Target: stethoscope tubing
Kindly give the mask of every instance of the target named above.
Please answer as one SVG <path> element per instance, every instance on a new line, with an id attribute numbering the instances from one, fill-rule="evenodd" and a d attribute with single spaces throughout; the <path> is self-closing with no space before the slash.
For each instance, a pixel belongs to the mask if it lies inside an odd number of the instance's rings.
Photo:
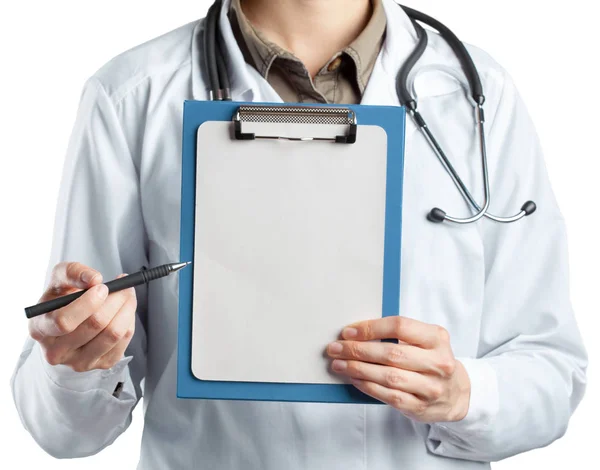
<path id="1" fill-rule="evenodd" d="M 432 208 L 427 217 L 430 221 L 438 223 L 446 221 L 461 225 L 473 223 L 484 217 L 500 223 L 512 223 L 535 212 L 536 206 L 533 201 L 527 201 L 518 213 L 509 217 L 499 217 L 488 212 L 491 200 L 488 163 L 484 124 L 485 120 L 483 106 L 485 99 L 483 88 L 477 69 L 465 46 L 453 32 L 440 22 L 423 13 L 403 5 L 399 5 L 413 22 L 418 38 L 418 43 L 399 71 L 397 77 L 397 91 L 400 104 L 406 108 L 463 197 L 476 212 L 471 217 L 463 218 L 450 216 L 440 208 Z M 417 109 L 417 101 L 407 88 L 408 75 L 425 52 L 428 42 L 427 32 L 417 21 L 424 23 L 437 30 L 454 52 L 469 83 L 471 95 L 476 104 L 477 124 L 482 171 L 484 199 L 482 205 L 478 204 L 453 166 L 422 115 Z M 209 9 L 204 29 L 203 40 L 206 74 L 209 85 L 211 100 L 231 100 L 230 84 L 224 57 L 225 45 L 222 37 L 219 33 L 219 18 L 222 0 L 216 0 Z"/>
<path id="2" fill-rule="evenodd" d="M 442 148 L 429 128 L 421 113 L 418 116 L 413 118 L 434 151 L 439 160 L 464 198 L 477 212 L 474 217 L 479 216 L 482 212 L 484 217 L 500 223 L 509 223 L 517 221 L 529 214 L 525 206 L 516 215 L 509 217 L 500 217 L 490 213 L 486 208 L 485 210 L 477 203 L 464 183 L 445 154 Z M 482 165 L 484 176 L 484 195 L 488 208 L 491 201 L 489 187 L 489 171 L 487 161 L 487 153 L 486 148 L 484 122 L 481 116 L 483 111 L 482 106 L 478 106 L 478 112 L 480 116 L 478 119 L 478 133 L 482 162 L 485 161 Z M 471 223 L 466 219 L 461 219 L 448 216 L 440 208 L 434 208 L 428 216 L 428 218 L 434 222 L 441 222 L 441 218 L 460 224 Z M 415 109 L 411 114 L 418 113 Z M 529 204 L 529 200 L 525 205 Z"/>
<path id="3" fill-rule="evenodd" d="M 463 197 L 477 211 L 473 216 L 466 218 L 461 218 L 450 216 L 440 208 L 434 208 L 428 213 L 427 217 L 430 221 L 438 223 L 448 221 L 457 224 L 468 224 L 478 221 L 483 217 L 502 223 L 512 223 L 536 211 L 536 204 L 529 200 L 523 205 L 520 212 L 510 217 L 500 217 L 487 212 L 491 201 L 490 192 L 489 174 L 484 124 L 485 120 L 483 106 L 485 99 L 483 88 L 479 75 L 471 57 L 464 45 L 452 31 L 440 22 L 429 16 L 416 10 L 400 5 L 413 22 L 418 38 L 418 44 L 400 69 L 397 78 L 397 90 L 400 103 L 408 109 L 409 113 L 423 134 L 441 163 L 448 173 Z M 408 90 L 408 75 L 425 52 L 428 42 L 427 31 L 416 21 L 420 21 L 436 29 L 452 49 L 459 61 L 469 83 L 472 97 L 476 104 L 478 136 L 480 147 L 484 195 L 484 203 L 480 206 L 475 200 L 461 178 L 456 171 L 418 109 L 417 101 Z"/>

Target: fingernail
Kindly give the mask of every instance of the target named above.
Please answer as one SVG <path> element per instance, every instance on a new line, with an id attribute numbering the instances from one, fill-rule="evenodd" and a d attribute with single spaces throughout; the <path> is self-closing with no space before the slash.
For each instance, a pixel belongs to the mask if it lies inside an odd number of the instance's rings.
<path id="1" fill-rule="evenodd" d="M 338 354 L 342 352 L 343 348 L 342 344 L 337 342 L 333 342 L 335 343 L 331 343 L 328 348 L 329 352 L 329 353 L 337 355 Z"/>
<path id="2" fill-rule="evenodd" d="M 346 338 L 352 338 L 357 336 L 358 334 L 358 332 L 356 328 L 345 328 L 342 333 L 342 335 Z"/>
<path id="3" fill-rule="evenodd" d="M 347 368 L 347 361 L 341 360 L 337 360 L 337 359 L 333 361 L 332 366 L 333 370 L 336 371 L 341 372 L 346 370 Z"/>
<path id="4" fill-rule="evenodd" d="M 96 291 L 96 295 L 100 298 L 105 298 L 108 294 L 108 289 L 106 285 L 104 284 L 100 284 L 96 286 L 95 287 Z"/>
<path id="5" fill-rule="evenodd" d="M 95 277 L 96 273 L 92 271 L 86 270 L 88 271 L 83 271 L 81 275 L 81 280 L 85 283 L 87 284 L 91 282 L 94 277 Z"/>

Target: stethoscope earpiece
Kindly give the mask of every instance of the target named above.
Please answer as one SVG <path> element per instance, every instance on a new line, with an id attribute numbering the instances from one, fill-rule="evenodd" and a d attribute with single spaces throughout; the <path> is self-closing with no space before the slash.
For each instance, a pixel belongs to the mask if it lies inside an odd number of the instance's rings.
<path id="1" fill-rule="evenodd" d="M 434 208 L 428 213 L 427 218 L 428 220 L 435 223 L 443 223 L 446 217 L 446 212 L 438 208 Z"/>
<path id="2" fill-rule="evenodd" d="M 537 208 L 536 204 L 532 201 L 528 201 L 521 207 L 521 211 L 517 215 L 510 218 L 502 218 L 496 217 L 486 212 L 484 216 L 488 217 L 498 222 L 504 223 L 513 222 L 519 220 L 524 217 L 528 216 L 534 213 Z M 446 212 L 439 208 L 434 208 L 427 214 L 427 218 L 430 222 L 437 223 L 442 223 L 447 220 L 456 221 L 451 218 L 448 218 Z"/>
<path id="3" fill-rule="evenodd" d="M 525 213 L 525 216 L 529 216 L 535 212 L 537 208 L 536 204 L 532 201 L 528 201 L 522 206 L 521 210 Z"/>

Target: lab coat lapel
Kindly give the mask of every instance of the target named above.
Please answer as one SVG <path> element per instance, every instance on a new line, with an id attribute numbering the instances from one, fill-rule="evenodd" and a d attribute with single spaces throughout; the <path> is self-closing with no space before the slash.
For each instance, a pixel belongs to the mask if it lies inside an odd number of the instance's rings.
<path id="1" fill-rule="evenodd" d="M 394 0 L 382 0 L 387 20 L 386 37 L 361 101 L 365 105 L 385 105 L 400 106 L 396 89 L 396 78 L 399 68 L 413 51 L 418 39 L 411 20 L 402 9 Z"/>

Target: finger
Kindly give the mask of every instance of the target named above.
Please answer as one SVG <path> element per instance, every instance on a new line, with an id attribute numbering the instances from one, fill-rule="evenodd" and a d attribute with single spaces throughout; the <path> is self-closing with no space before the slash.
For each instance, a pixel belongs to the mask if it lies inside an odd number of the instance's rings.
<path id="1" fill-rule="evenodd" d="M 42 302 L 64 295 L 75 288 L 84 289 L 102 282 L 102 274 L 98 271 L 83 264 L 78 262 L 60 262 L 53 269 L 49 285 L 44 294 L 40 300 Z"/>
<path id="2" fill-rule="evenodd" d="M 103 284 L 93 286 L 80 297 L 64 307 L 34 318 L 35 326 L 40 335 L 45 337 L 50 336 L 56 337 L 66 335 L 71 333 L 85 320 L 100 309 L 108 295 L 108 288 Z"/>
<path id="3" fill-rule="evenodd" d="M 337 359 L 332 362 L 332 371 L 357 379 L 364 380 L 376 383 L 388 388 L 407 392 L 429 400 L 438 399 L 443 393 L 442 385 L 432 378 L 412 371 L 403 370 L 398 368 L 356 361 L 346 361 Z"/>
<path id="4" fill-rule="evenodd" d="M 392 316 L 371 320 L 367 320 L 349 325 L 343 330 L 342 335 L 343 339 L 348 339 L 365 341 L 381 339 L 398 339 L 406 343 L 427 348 L 434 348 L 442 341 L 445 331 L 441 326 L 428 324 L 412 319 L 406 317 L 396 316 Z"/>
<path id="5" fill-rule="evenodd" d="M 110 323 L 126 302 L 132 298 L 137 302 L 134 288 L 130 288 L 120 291 L 114 292 L 107 297 L 101 308 L 86 319 L 70 334 L 59 337 L 55 344 L 58 347 L 63 347 L 67 350 L 75 350 L 83 346 L 89 342 L 104 330 Z M 121 274 L 117 279 L 125 276 L 127 274 Z"/>
<path id="6" fill-rule="evenodd" d="M 349 360 L 355 360 L 377 364 L 385 365 L 407 370 L 419 372 L 428 372 L 437 373 L 440 365 L 436 354 L 432 351 L 424 349 L 407 344 L 396 344 L 384 342 L 350 341 L 340 340 L 329 345 L 327 349 L 328 355 L 333 358 Z"/>
<path id="7" fill-rule="evenodd" d="M 132 297 L 128 299 L 104 330 L 101 332 L 88 343 L 78 349 L 75 353 L 81 362 L 88 364 L 95 364 L 98 360 L 112 349 L 123 340 L 129 341 L 133 335 L 134 331 L 134 327 L 136 303 Z"/>
<path id="8" fill-rule="evenodd" d="M 393 390 L 376 383 L 372 382 L 353 379 L 352 384 L 358 389 L 364 393 L 389 405 L 410 416 L 422 417 L 428 408 L 427 404 L 414 395 L 400 390 Z"/>
<path id="9" fill-rule="evenodd" d="M 117 362 L 123 358 L 126 350 L 132 338 L 125 338 L 118 343 L 118 344 L 105 354 L 99 358 L 95 365 L 96 368 L 101 369 L 108 369 L 114 366 Z M 131 325 L 132 330 L 136 329 L 135 328 L 135 319 Z"/>

